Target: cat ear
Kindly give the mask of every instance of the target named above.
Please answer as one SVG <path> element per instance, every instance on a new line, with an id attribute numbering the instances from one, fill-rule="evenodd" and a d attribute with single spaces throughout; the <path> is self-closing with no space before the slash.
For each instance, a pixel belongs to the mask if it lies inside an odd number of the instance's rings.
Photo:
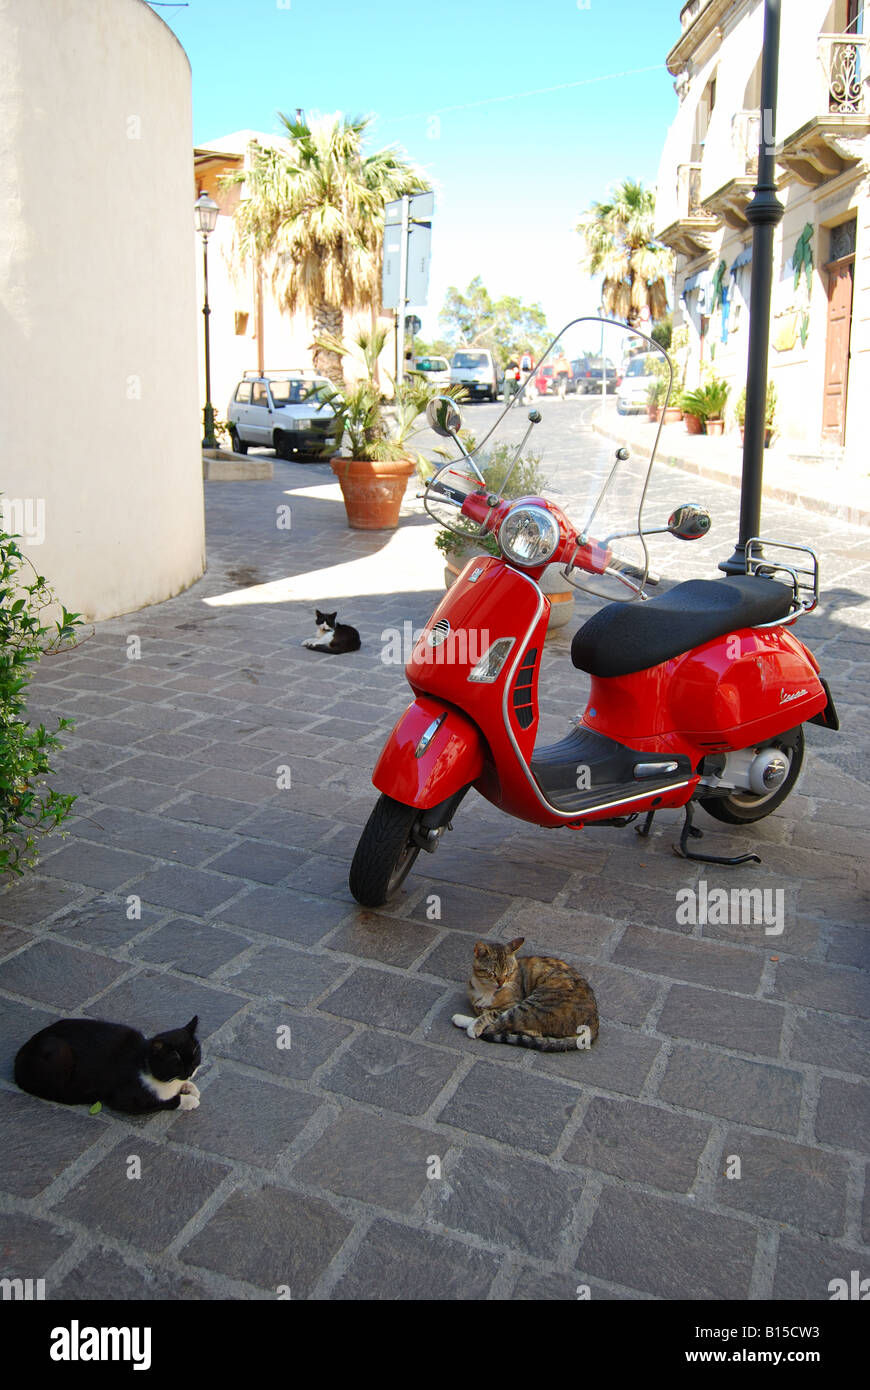
<path id="1" fill-rule="evenodd" d="M 506 943 L 505 948 L 509 954 L 515 954 L 524 943 L 525 939 L 523 936 Z"/>
<path id="2" fill-rule="evenodd" d="M 184 1030 L 191 1036 L 194 1036 L 196 1032 L 198 1024 L 198 1016 L 194 1016 L 192 1020 L 187 1024 Z"/>
<path id="3" fill-rule="evenodd" d="M 478 941 L 474 944 L 473 951 L 475 958 L 479 958 L 484 952 L 486 948 L 486 943 Z"/>

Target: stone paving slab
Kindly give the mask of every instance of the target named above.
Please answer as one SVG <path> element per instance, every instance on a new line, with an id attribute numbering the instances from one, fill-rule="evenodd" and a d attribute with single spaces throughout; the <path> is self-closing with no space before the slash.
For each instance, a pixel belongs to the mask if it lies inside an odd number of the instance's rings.
<path id="1" fill-rule="evenodd" d="M 57 782 L 80 798 L 64 833 L 46 840 L 36 872 L 0 888 L 0 1277 L 46 1277 L 48 1298 L 249 1299 L 468 1299 L 575 1299 L 580 1284 L 596 1299 L 827 1299 L 830 1279 L 870 1273 L 868 923 L 870 562 L 866 535 L 829 515 L 765 503 L 766 531 L 820 549 L 824 606 L 800 628 L 831 681 L 844 726 L 839 735 L 809 726 L 803 779 L 782 809 L 750 831 L 697 817 L 712 853 L 759 848 L 764 864 L 737 871 L 675 859 L 680 816 L 663 812 L 645 843 L 629 829 L 547 832 L 509 820 L 473 793 L 435 857 L 422 856 L 395 902 L 375 913 L 360 910 L 347 891 L 347 867 L 375 794 L 368 781 L 385 736 L 409 699 L 400 666 L 386 664 L 384 632 L 422 626 L 443 590 L 431 525 L 409 499 L 397 537 L 349 532 L 329 468 L 274 462 L 274 480 L 207 486 L 209 569 L 197 586 L 166 603 L 101 625 L 81 648 L 44 664 L 33 685 L 33 717 L 76 716 Z M 199 1016 L 204 1051 L 199 1110 L 137 1118 L 45 1103 L 16 1091 L 11 1062 L 22 1041 L 54 1017 L 72 1014 L 119 1019 L 152 1033 Z M 602 1034 L 590 1053 L 547 1054 L 475 1042 L 454 1027 L 476 938 L 523 936 L 529 949 L 564 955 L 588 975 L 598 998 Z M 758 922 L 678 922 L 676 892 L 705 886 L 782 890 L 783 932 L 769 936 Z M 547 641 L 541 668 L 542 737 L 560 737 L 588 687 L 567 656 L 572 629 L 598 605 L 578 594 L 573 627 Z M 715 511 L 719 557 L 736 526 L 736 491 L 669 467 L 651 489 L 651 510 L 697 495 Z M 300 646 L 324 604 L 359 628 L 364 646 L 346 659 L 314 657 Z M 655 538 L 652 563 L 673 579 L 703 572 L 697 551 Z M 277 533 L 273 507 L 290 499 L 293 530 Z M 141 637 L 141 660 L 128 660 L 128 635 Z M 128 1177 L 130 1155 L 141 1159 L 142 1177 Z"/>

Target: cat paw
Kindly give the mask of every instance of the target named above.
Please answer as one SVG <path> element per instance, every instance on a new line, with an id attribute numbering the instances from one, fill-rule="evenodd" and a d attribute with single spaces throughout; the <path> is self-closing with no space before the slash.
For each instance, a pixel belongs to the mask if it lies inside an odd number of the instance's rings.
<path id="1" fill-rule="evenodd" d="M 198 1100 L 200 1097 L 200 1092 L 198 1088 L 191 1080 L 187 1080 L 180 1086 L 180 1094 L 188 1094 L 193 1096 Z"/>
<path id="2" fill-rule="evenodd" d="M 200 1104 L 200 1099 L 198 1094 L 194 1095 L 188 1092 L 181 1092 L 179 1095 L 179 1109 L 187 1111 L 197 1108 Z"/>
<path id="3" fill-rule="evenodd" d="M 304 648 L 312 649 L 315 645 L 314 641 L 309 640 L 305 640 L 302 644 Z"/>
<path id="4" fill-rule="evenodd" d="M 452 1016 L 452 1022 L 456 1027 L 468 1030 L 469 1026 L 473 1024 L 475 1020 L 472 1017 L 457 1013 Z"/>

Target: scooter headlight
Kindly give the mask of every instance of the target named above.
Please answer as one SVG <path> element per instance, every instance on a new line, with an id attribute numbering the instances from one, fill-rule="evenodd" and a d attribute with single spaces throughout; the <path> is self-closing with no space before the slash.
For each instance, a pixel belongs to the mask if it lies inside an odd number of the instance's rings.
<path id="1" fill-rule="evenodd" d="M 534 504 L 518 504 L 509 511 L 498 532 L 498 541 L 506 557 L 513 562 L 525 566 L 536 566 L 548 563 L 557 549 L 560 541 L 560 529 L 554 517 L 545 507 Z"/>

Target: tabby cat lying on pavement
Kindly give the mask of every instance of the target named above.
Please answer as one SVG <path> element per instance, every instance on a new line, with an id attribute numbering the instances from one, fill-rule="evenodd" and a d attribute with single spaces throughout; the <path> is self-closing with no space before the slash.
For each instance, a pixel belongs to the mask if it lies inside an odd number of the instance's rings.
<path id="1" fill-rule="evenodd" d="M 517 957 L 516 953 L 524 942 L 524 938 L 517 938 L 505 944 L 481 941 L 475 942 L 473 971 L 468 983 L 469 999 L 476 1017 L 455 1014 L 452 1020 L 455 1026 L 465 1029 L 469 1037 L 549 1051 L 587 1049 L 597 1039 L 599 1024 L 596 1002 L 591 986 L 576 970 L 561 959 L 538 956 Z"/>

